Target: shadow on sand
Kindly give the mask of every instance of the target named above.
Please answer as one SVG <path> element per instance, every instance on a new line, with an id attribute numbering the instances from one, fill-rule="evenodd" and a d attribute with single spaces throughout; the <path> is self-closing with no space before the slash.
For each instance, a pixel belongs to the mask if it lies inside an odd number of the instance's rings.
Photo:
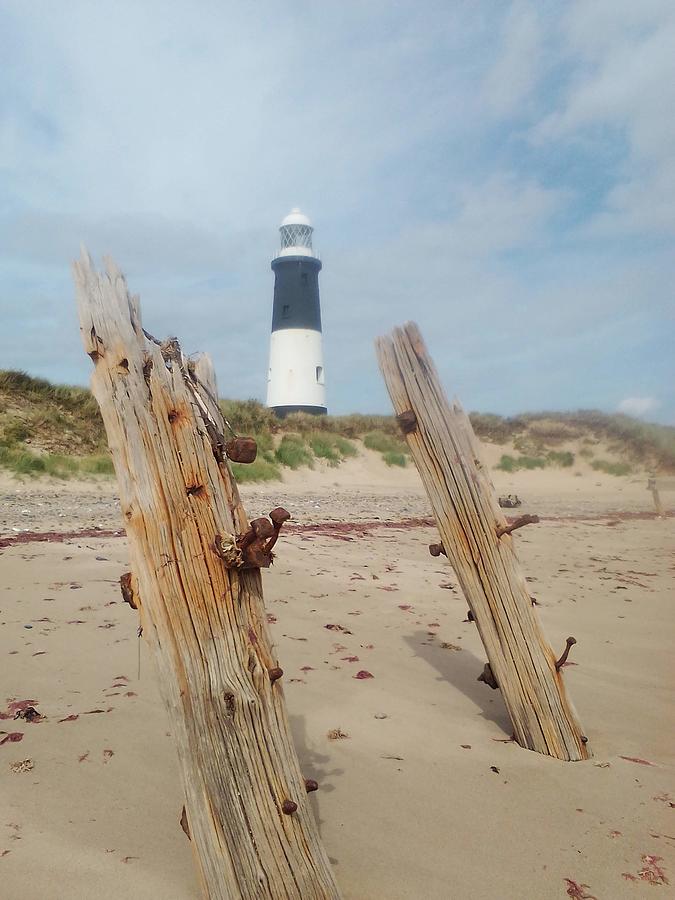
<path id="1" fill-rule="evenodd" d="M 330 779 L 337 778 L 343 774 L 344 770 L 339 768 L 328 769 L 326 764 L 330 762 L 330 757 L 311 748 L 308 742 L 305 720 L 304 716 L 290 715 L 290 726 L 294 742 L 299 758 L 302 774 L 305 779 L 314 779 L 318 784 L 318 791 L 308 794 L 314 817 L 320 832 L 323 821 L 320 815 L 320 796 L 335 791 L 335 786 Z M 330 857 L 330 862 L 334 865 L 338 864 L 338 860 Z"/>
<path id="2" fill-rule="evenodd" d="M 440 674 L 440 678 L 458 689 L 481 709 L 481 716 L 497 724 L 504 732 L 506 738 L 512 733 L 512 727 L 500 691 L 491 689 L 485 684 L 476 680 L 483 670 L 485 662 L 477 658 L 471 651 L 464 648 L 460 651 L 442 648 L 438 639 L 432 641 L 424 631 L 419 631 L 403 638 L 417 656 L 425 660 Z"/>

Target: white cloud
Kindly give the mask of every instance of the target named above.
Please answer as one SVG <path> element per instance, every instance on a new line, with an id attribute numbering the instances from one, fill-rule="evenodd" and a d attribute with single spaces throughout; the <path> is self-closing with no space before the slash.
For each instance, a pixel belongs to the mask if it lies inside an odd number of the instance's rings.
<path id="1" fill-rule="evenodd" d="M 628 415 L 641 417 L 653 412 L 660 407 L 660 403 L 655 397 L 634 397 L 625 397 L 617 406 L 619 411 Z"/>
<path id="2" fill-rule="evenodd" d="M 597 3 L 579 2 L 571 5 L 563 23 L 558 59 L 571 73 L 561 84 L 561 96 L 552 109 L 532 125 L 529 135 L 536 146 L 582 147 L 587 154 L 608 167 L 603 177 L 613 173 L 614 184 L 607 190 L 604 207 L 584 232 L 604 236 L 636 233 L 675 234 L 675 117 L 672 113 L 675 96 L 675 5 L 669 0 L 635 3 L 631 0 L 603 0 Z"/>
<path id="3" fill-rule="evenodd" d="M 536 8 L 529 4 L 519 2 L 513 4 L 508 10 L 504 19 L 499 49 L 495 60 L 488 72 L 484 82 L 484 101 L 498 116 L 522 112 L 522 107 L 537 88 L 543 62 L 542 29 Z"/>

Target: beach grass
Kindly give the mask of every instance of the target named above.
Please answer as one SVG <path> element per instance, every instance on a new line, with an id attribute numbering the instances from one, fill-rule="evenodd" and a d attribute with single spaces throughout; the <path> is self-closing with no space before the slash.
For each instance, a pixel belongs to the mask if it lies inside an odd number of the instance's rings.
<path id="1" fill-rule="evenodd" d="M 632 468 L 627 462 L 614 462 L 601 459 L 591 461 L 591 467 L 597 471 L 616 476 L 624 476 L 632 473 Z"/>
<path id="2" fill-rule="evenodd" d="M 578 442 L 577 455 L 607 474 L 627 474 L 639 467 L 660 471 L 675 471 L 675 427 L 644 422 L 622 414 L 609 414 L 591 409 L 566 412 L 537 412 L 508 417 L 492 413 L 472 412 L 470 418 L 479 440 L 497 445 L 512 444 L 516 453 L 504 453 L 497 467 L 505 472 L 554 466 L 564 468 L 574 465 L 574 452 L 559 445 L 572 441 Z M 50 383 L 21 371 L 0 370 L 0 467 L 22 476 L 50 475 L 61 478 L 112 474 L 103 426 L 96 402 L 87 388 Z M 258 445 L 258 459 L 254 465 L 235 468 L 240 481 L 268 480 L 278 477 L 284 468 L 312 467 L 317 458 L 332 467 L 358 455 L 357 440 L 380 455 L 388 466 L 404 466 L 410 455 L 394 416 L 355 413 L 339 416 L 295 413 L 281 420 L 258 400 L 220 400 L 222 413 L 237 434 L 254 436 Z M 598 443 L 621 462 L 595 458 Z"/>
<path id="3" fill-rule="evenodd" d="M 297 469 L 301 467 L 313 468 L 314 462 L 314 458 L 311 450 L 301 435 L 295 434 L 284 434 L 275 452 L 275 458 L 278 463 L 291 469 Z"/>

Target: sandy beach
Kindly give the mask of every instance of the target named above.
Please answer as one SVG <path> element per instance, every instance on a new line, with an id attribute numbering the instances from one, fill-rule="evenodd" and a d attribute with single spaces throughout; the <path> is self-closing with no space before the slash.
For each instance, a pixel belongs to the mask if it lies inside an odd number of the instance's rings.
<path id="1" fill-rule="evenodd" d="M 367 456 L 337 469 L 291 473 L 284 483 L 243 487 L 247 511 L 255 516 L 280 503 L 291 511 L 296 528 L 281 539 L 276 565 L 263 575 L 268 616 L 285 676 L 285 694 L 304 773 L 321 785 L 312 802 L 324 842 L 345 897 L 354 900 L 442 900 L 453 897 L 513 900 L 594 896 L 600 900 L 669 896 L 675 879 L 675 846 L 672 720 L 672 639 L 675 518 L 654 519 L 645 480 L 563 472 L 494 473 L 498 492 L 516 492 L 543 521 L 518 533 L 517 547 L 551 645 L 561 650 L 568 634 L 577 637 L 565 678 L 595 755 L 586 763 L 561 763 L 515 746 L 500 693 L 476 681 L 486 657 L 451 567 L 426 551 L 437 532 L 416 521 L 431 515 L 415 471 L 389 471 Z M 13 482 L 2 480 L 0 632 L 2 687 L 0 698 L 0 895 L 28 900 L 147 898 L 190 900 L 199 896 L 190 845 L 178 824 L 183 800 L 174 748 L 148 651 L 136 635 L 137 615 L 121 602 L 117 578 L 127 567 L 127 551 L 112 483 Z M 40 721 L 13 719 L 23 702 L 38 709 Z M 40 543 L 34 533 L 57 532 L 62 535 Z"/>

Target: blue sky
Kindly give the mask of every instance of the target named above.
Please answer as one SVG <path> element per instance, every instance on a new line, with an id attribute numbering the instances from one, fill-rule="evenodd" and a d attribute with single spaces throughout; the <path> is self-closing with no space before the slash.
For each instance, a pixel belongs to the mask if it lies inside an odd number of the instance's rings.
<path id="1" fill-rule="evenodd" d="M 470 409 L 501 412 L 599 407 L 675 424 L 675 52 L 675 4 L 670 0 L 586 0 L 582 2 L 357 2 L 235 3 L 228 0 L 79 2 L 0 1 L 0 284 L 2 365 L 63 382 L 87 383 L 90 364 L 80 346 L 69 265 L 83 241 L 95 257 L 111 253 L 141 296 L 145 326 L 155 334 L 178 334 L 188 352 L 207 350 L 213 356 L 224 396 L 264 398 L 273 280 L 269 262 L 276 248 L 278 223 L 293 205 L 309 213 L 324 266 L 321 279 L 328 400 L 332 413 L 389 411 L 373 350 L 373 337 L 410 318 L 419 322 L 448 389 Z"/>

